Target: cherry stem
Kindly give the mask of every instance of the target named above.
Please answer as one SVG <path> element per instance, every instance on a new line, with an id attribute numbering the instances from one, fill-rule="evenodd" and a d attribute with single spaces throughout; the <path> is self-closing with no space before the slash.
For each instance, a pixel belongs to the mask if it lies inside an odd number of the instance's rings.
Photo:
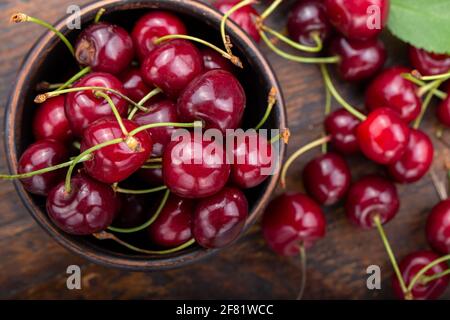
<path id="1" fill-rule="evenodd" d="M 80 142 L 78 141 L 74 141 L 72 144 L 73 147 L 79 150 L 80 150 L 81 146 Z"/>
<path id="2" fill-rule="evenodd" d="M 427 83 L 417 78 L 411 74 L 409 73 L 405 73 L 401 75 L 403 76 L 402 77 L 411 82 L 421 87 L 425 86 L 426 84 Z M 447 94 L 440 90 L 436 89 L 435 88 L 434 93 L 437 97 L 441 99 L 445 99 L 447 96 Z"/>
<path id="3" fill-rule="evenodd" d="M 450 269 L 448 269 L 444 271 L 433 275 L 432 276 L 428 276 L 424 275 L 421 279 L 420 282 L 422 285 L 426 285 L 430 282 L 437 280 L 445 276 L 450 275 Z"/>
<path id="4" fill-rule="evenodd" d="M 56 88 L 56 91 L 62 90 L 69 87 L 76 81 L 81 78 L 85 75 L 92 71 L 90 67 L 86 67 L 82 69 L 79 72 L 73 76 L 63 84 Z"/>
<path id="5" fill-rule="evenodd" d="M 326 66 L 323 64 L 321 64 L 320 67 L 325 84 L 327 88 L 330 92 L 331 94 L 341 106 L 354 116 L 363 122 L 366 118 L 366 116 L 360 112 L 354 107 L 347 102 L 345 100 L 338 92 L 332 82 L 328 71 Z"/>
<path id="6" fill-rule="evenodd" d="M 132 233 L 140 231 L 147 228 L 148 227 L 157 219 L 164 207 L 167 202 L 168 198 L 171 192 L 167 189 L 155 213 L 148 221 L 141 225 L 136 227 L 130 228 L 124 228 L 108 227 L 109 230 L 114 232 L 123 233 Z"/>
<path id="7" fill-rule="evenodd" d="M 162 90 L 158 88 L 155 88 L 152 90 L 138 102 L 138 105 L 141 106 L 141 109 L 140 109 L 136 106 L 133 108 L 128 117 L 129 120 L 132 120 L 138 110 L 142 110 L 142 108 L 145 108 L 144 112 L 148 112 L 148 109 L 144 107 L 144 104 L 149 100 L 155 96 L 162 92 Z"/>
<path id="8" fill-rule="evenodd" d="M 450 78 L 450 72 L 447 72 L 447 73 L 435 75 L 427 76 L 422 76 L 420 79 L 424 81 L 438 80 L 442 80 L 444 81 Z"/>
<path id="9" fill-rule="evenodd" d="M 266 19 L 267 17 L 273 13 L 283 0 L 275 0 L 277 1 L 273 1 L 271 5 L 265 9 L 265 10 L 260 16 L 260 20 L 262 21 Z"/>
<path id="10" fill-rule="evenodd" d="M 157 157 L 159 158 L 151 158 L 146 161 L 146 163 L 157 163 L 162 162 L 162 157 Z"/>
<path id="11" fill-rule="evenodd" d="M 269 33 L 286 44 L 300 51 L 315 53 L 320 52 L 323 48 L 322 42 L 320 38 L 317 33 L 313 32 L 311 36 L 317 45 L 315 47 L 303 45 L 299 43 L 294 41 L 282 34 L 276 31 L 265 25 L 261 25 L 261 29 Z"/>
<path id="12" fill-rule="evenodd" d="M 38 91 L 42 91 L 55 90 L 59 88 L 65 84 L 63 83 L 56 83 L 52 84 L 48 82 L 44 81 L 38 83 L 36 87 L 37 92 Z"/>
<path id="13" fill-rule="evenodd" d="M 429 173 L 431 177 L 434 187 L 441 201 L 447 199 L 447 191 L 445 186 L 443 182 L 441 181 L 433 168 L 431 168 Z"/>
<path id="14" fill-rule="evenodd" d="M 410 293 L 414 287 L 415 284 L 424 276 L 426 272 L 435 266 L 443 262 L 448 261 L 450 260 L 450 254 L 449 254 L 447 255 L 446 255 L 436 259 L 425 266 L 413 277 L 407 288 L 407 292 Z"/>
<path id="15" fill-rule="evenodd" d="M 266 122 L 269 117 L 274 106 L 277 100 L 276 99 L 277 91 L 275 87 L 272 87 L 270 90 L 268 95 L 267 106 L 265 113 L 263 117 L 257 125 L 256 124 L 255 130 L 259 130 Z"/>
<path id="16" fill-rule="evenodd" d="M 301 300 L 303 296 L 305 288 L 306 282 L 306 262 L 307 264 L 306 257 L 306 251 L 303 243 L 302 242 L 299 246 L 299 255 L 301 266 L 301 282 L 299 292 L 298 292 L 296 300 Z"/>
<path id="17" fill-rule="evenodd" d="M 62 40 L 73 56 L 75 56 L 75 54 L 74 49 L 72 45 L 69 41 L 63 34 L 50 24 L 40 19 L 33 17 L 27 15 L 23 13 L 16 13 L 11 17 L 11 21 L 15 23 L 28 22 L 34 23 L 39 25 L 53 32 Z"/>
<path id="18" fill-rule="evenodd" d="M 168 188 L 165 186 L 161 186 L 149 189 L 137 190 L 136 190 L 121 188 L 117 186 L 113 186 L 113 189 L 115 192 L 127 194 L 136 194 L 136 195 L 152 193 L 158 192 L 160 191 L 165 190 Z"/>
<path id="19" fill-rule="evenodd" d="M 106 11 L 106 9 L 104 8 L 100 8 L 97 12 L 95 17 L 94 19 L 94 23 L 98 23 L 103 15 Z"/>
<path id="20" fill-rule="evenodd" d="M 139 132 L 154 128 L 167 126 L 168 127 L 189 128 L 200 128 L 204 127 L 202 121 L 195 121 L 191 123 L 166 122 L 149 124 L 144 125 L 133 130 L 129 133 L 129 136 L 133 136 L 139 133 Z"/>
<path id="21" fill-rule="evenodd" d="M 427 109 L 434 95 L 434 89 L 438 88 L 444 80 L 437 80 L 434 82 L 432 82 L 433 86 L 432 86 L 430 91 L 427 94 L 422 104 L 420 113 L 418 117 L 416 119 L 413 125 L 413 129 L 418 129 Z"/>
<path id="22" fill-rule="evenodd" d="M 145 254 L 156 255 L 162 255 L 174 253 L 182 250 L 189 247 L 195 243 L 195 239 L 192 239 L 184 243 L 179 246 L 169 249 L 163 250 L 158 250 L 158 251 L 142 249 L 134 246 L 120 239 L 113 234 L 102 231 L 102 232 L 93 234 L 94 237 L 100 240 L 113 240 L 118 243 L 124 246 L 133 251 Z"/>
<path id="23" fill-rule="evenodd" d="M 281 174 L 280 183 L 283 189 L 286 185 L 286 175 L 289 168 L 294 161 L 303 154 L 308 151 L 312 149 L 330 141 L 331 140 L 331 136 L 325 136 L 307 144 L 299 149 L 290 156 L 286 161 L 282 169 Z"/>
<path id="24" fill-rule="evenodd" d="M 325 108 L 324 112 L 325 118 L 331 111 L 331 94 L 329 89 L 327 88 L 329 87 L 325 87 Z M 322 152 L 323 154 L 327 153 L 328 145 L 329 144 L 325 143 L 322 146 Z M 325 133 L 324 134 L 325 136 Z"/>
<path id="25" fill-rule="evenodd" d="M 285 144 L 288 144 L 290 137 L 290 130 L 286 128 L 284 129 L 283 129 L 281 133 L 272 138 L 269 142 L 272 144 L 282 139 Z"/>
<path id="26" fill-rule="evenodd" d="M 140 167 L 143 169 L 160 169 L 162 168 L 162 164 L 145 164 Z"/>
<path id="27" fill-rule="evenodd" d="M 431 82 L 424 85 L 420 88 L 418 90 L 417 94 L 421 97 L 425 94 L 430 91 L 436 90 L 439 86 L 445 80 L 435 80 Z"/>
<path id="28" fill-rule="evenodd" d="M 95 91 L 94 94 L 97 97 L 101 97 L 105 99 L 110 106 L 113 113 L 117 121 L 124 136 L 128 136 L 128 132 L 124 125 L 123 121 L 115 105 L 110 96 L 101 91 Z"/>

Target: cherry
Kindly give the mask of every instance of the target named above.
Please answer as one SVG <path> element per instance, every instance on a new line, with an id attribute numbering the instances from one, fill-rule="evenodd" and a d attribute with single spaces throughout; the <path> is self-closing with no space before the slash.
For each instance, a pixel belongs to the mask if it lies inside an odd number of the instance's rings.
<path id="1" fill-rule="evenodd" d="M 102 182 L 110 184 L 118 182 L 127 178 L 144 164 L 151 154 L 152 148 L 152 140 L 147 132 L 141 131 L 126 141 L 104 147 L 93 152 L 93 158 L 83 163 L 86 170 L 89 175 Z M 101 143 L 120 138 L 125 138 L 117 120 L 113 117 L 106 117 L 96 121 L 86 128 L 83 134 L 80 151 L 82 152 Z M 124 126 L 129 132 L 139 127 L 133 121 L 122 119 Z"/>
<path id="2" fill-rule="evenodd" d="M 143 61 L 155 47 L 154 40 L 166 35 L 177 34 L 187 34 L 186 28 L 182 21 L 178 18 L 170 13 L 163 11 L 153 11 L 141 17 L 136 23 L 131 34 L 136 52 L 140 60 Z"/>
<path id="3" fill-rule="evenodd" d="M 359 147 L 356 135 L 356 129 L 360 122 L 356 117 L 351 114 L 346 110 L 342 108 L 335 111 L 328 115 L 325 120 L 324 124 L 326 132 L 331 135 L 332 138 L 331 143 L 335 150 L 341 153 L 346 155 L 355 153 L 359 151 Z"/>
<path id="4" fill-rule="evenodd" d="M 255 22 L 256 18 L 260 15 L 252 6 L 248 5 L 239 9 L 230 15 L 231 20 L 232 20 L 238 25 L 250 36 L 257 42 L 261 41 L 260 40 L 260 36 L 257 28 Z M 234 6 L 242 0 L 219 0 L 214 3 L 215 7 L 221 12 L 225 14 L 227 12 Z"/>
<path id="5" fill-rule="evenodd" d="M 411 72 L 409 68 L 402 67 L 397 66 L 386 69 L 377 76 L 369 85 L 366 92 L 365 104 L 368 109 L 371 110 L 382 107 L 387 107 L 393 109 L 400 115 L 401 119 L 408 123 L 417 118 L 420 113 L 422 103 L 420 98 L 417 93 L 417 86 L 403 77 L 402 74 Z"/>
<path id="6" fill-rule="evenodd" d="M 34 116 L 32 125 L 33 133 L 36 139 L 36 140 L 49 139 L 53 139 L 62 142 L 68 142 L 73 138 L 69 122 L 65 113 L 65 98 L 63 95 L 47 99 L 37 110 Z"/>
<path id="7" fill-rule="evenodd" d="M 303 171 L 303 180 L 306 191 L 321 205 L 331 205 L 335 204 L 344 197 L 347 192 L 351 182 L 351 175 L 347 164 L 342 157 L 334 153 L 326 153 L 310 161 L 305 167 Z"/>
<path id="8" fill-rule="evenodd" d="M 120 194 L 120 209 L 117 215 L 114 220 L 114 226 L 122 228 L 132 228 L 144 224 L 150 217 L 149 204 L 148 206 L 149 201 L 148 196 L 144 195 L 126 194 Z"/>
<path id="9" fill-rule="evenodd" d="M 376 37 L 382 30 L 386 24 L 388 19 L 389 8 L 390 0 L 384 0 L 325 0 L 325 5 L 329 20 L 338 30 L 348 38 L 353 39 L 364 40 Z"/>
<path id="10" fill-rule="evenodd" d="M 399 200 L 396 188 L 394 184 L 385 178 L 373 175 L 369 175 L 360 179 L 351 186 L 348 193 L 345 208 L 347 216 L 350 221 L 362 228 L 367 229 L 375 226 L 374 217 L 379 216 L 381 223 L 384 224 L 391 220 L 396 214 L 399 208 Z"/>
<path id="11" fill-rule="evenodd" d="M 420 74 L 425 76 L 442 74 L 447 73 L 450 69 L 450 55 L 442 54 L 437 54 L 425 51 L 425 50 L 410 46 L 409 49 L 409 59 L 413 67 L 418 70 Z"/>
<path id="12" fill-rule="evenodd" d="M 73 132 L 78 136 L 81 136 L 86 127 L 93 122 L 105 116 L 113 115 L 111 107 L 104 98 L 96 96 L 94 91 L 90 90 L 86 90 L 84 91 L 71 92 L 66 95 L 65 110 L 66 114 Z M 103 87 L 113 89 L 123 93 L 125 93 L 122 83 L 115 77 L 106 73 L 91 73 L 78 81 L 73 87 Z M 125 116 L 128 110 L 127 102 L 117 95 L 105 91 L 111 98 L 121 116 Z"/>
<path id="13" fill-rule="evenodd" d="M 67 161 L 69 156 L 67 148 L 59 141 L 46 139 L 34 143 L 29 146 L 22 155 L 18 164 L 18 173 L 21 174 L 26 173 L 53 166 Z M 57 170 L 34 176 L 20 180 L 26 190 L 31 193 L 39 195 L 46 196 L 53 187 L 63 179 L 63 170 Z"/>
<path id="14" fill-rule="evenodd" d="M 399 264 L 399 268 L 406 285 L 410 283 L 415 275 L 424 267 L 440 257 L 438 255 L 430 251 L 423 250 L 411 253 L 401 260 Z M 431 300 L 439 298 L 446 289 L 450 280 L 450 276 L 447 275 L 423 285 L 420 280 L 413 286 L 411 294 L 414 299 L 423 300 L 429 299 Z M 442 272 L 448 269 L 448 265 L 444 262 L 443 262 L 433 267 L 425 273 L 425 276 L 431 276 Z M 397 277 L 395 275 L 392 279 L 392 287 L 395 295 L 400 299 L 405 299 L 404 293 L 402 291 Z"/>
<path id="15" fill-rule="evenodd" d="M 121 27 L 107 22 L 100 22 L 91 25 L 84 29 L 79 35 L 75 45 L 75 56 L 80 65 L 86 66 L 90 66 L 93 71 L 107 72 L 113 74 L 118 74 L 125 70 L 131 62 L 134 56 L 133 42 L 127 31 Z"/>
<path id="16" fill-rule="evenodd" d="M 226 160 L 225 152 L 222 145 L 213 141 L 205 141 L 202 137 L 190 133 L 190 134 L 179 136 L 178 140 L 172 141 L 168 144 L 164 152 L 163 159 L 163 167 L 162 171 L 165 184 L 172 192 L 182 197 L 189 198 L 197 198 L 210 196 L 220 191 L 225 185 L 228 179 L 230 172 L 230 167 Z"/>
<path id="17" fill-rule="evenodd" d="M 433 145 L 429 137 L 421 131 L 416 129 L 410 129 L 410 138 L 406 150 L 400 159 L 388 166 L 388 169 L 391 177 L 396 181 L 402 183 L 409 183 L 417 181 L 425 175 L 430 167 L 433 159 L 434 150 Z"/>
<path id="18" fill-rule="evenodd" d="M 194 211 L 194 215 L 192 231 L 196 242 L 201 246 L 207 248 L 218 248 L 226 246 L 235 240 L 243 230 L 248 214 L 248 203 L 246 197 L 239 189 L 227 187 L 218 193 L 207 198 L 200 199 Z"/>
<path id="19" fill-rule="evenodd" d="M 311 46 L 316 46 L 317 44 L 312 35 L 315 33 L 320 39 L 323 44 L 332 31 L 326 15 L 325 5 L 321 1 L 313 0 L 301 0 L 296 2 L 296 3 L 289 13 L 287 27 L 290 38 L 304 45 Z"/>
<path id="20" fill-rule="evenodd" d="M 433 249 L 438 252 L 444 254 L 450 254 L 450 200 L 443 200 L 436 205 L 432 210 L 427 220 L 426 233 L 427 238 L 428 242 Z"/>
<path id="21" fill-rule="evenodd" d="M 436 110 L 436 114 L 439 121 L 439 122 L 448 127 L 450 127 L 450 94 L 447 93 L 447 97 L 439 103 L 439 104 Z"/>
<path id="22" fill-rule="evenodd" d="M 191 226 L 193 217 L 194 204 L 192 200 L 181 198 L 175 195 L 171 194 L 159 216 L 149 228 L 148 233 L 153 243 L 163 247 L 176 247 L 186 242 L 192 238 Z"/>
<path id="23" fill-rule="evenodd" d="M 131 99 L 136 102 L 140 101 L 143 98 L 153 89 L 146 85 L 141 75 L 140 69 L 136 68 L 131 68 L 122 74 L 121 78 L 120 78 L 123 83 L 124 90 L 126 95 Z"/>
<path id="24" fill-rule="evenodd" d="M 378 39 L 370 39 L 365 41 L 357 40 L 350 40 L 338 35 L 331 41 L 330 49 L 332 53 L 340 57 L 337 67 L 338 73 L 343 80 L 350 81 L 357 81 L 372 77 L 374 75 L 381 69 L 385 62 L 387 55 L 383 42 Z"/>
<path id="25" fill-rule="evenodd" d="M 225 133 L 226 129 L 234 129 L 239 128 L 245 107 L 246 101 L 246 96 L 244 90 L 238 80 L 229 72 L 222 70 L 211 70 L 201 75 L 192 81 L 181 94 L 177 103 L 177 108 L 180 120 L 187 122 L 202 119 L 205 123 L 205 127 L 218 129 Z"/>
<path id="26" fill-rule="evenodd" d="M 61 229 L 69 234 L 78 235 L 87 235 L 101 231 L 107 228 L 112 222 L 120 207 L 119 202 L 110 186 L 101 183 L 94 180 L 83 174 L 79 174 L 71 179 L 71 192 L 66 191 L 64 182 L 60 183 L 51 190 L 48 196 L 46 204 L 47 211 L 52 221 Z"/>
<path id="27" fill-rule="evenodd" d="M 271 249 L 280 255 L 289 256 L 293 256 L 298 254 L 300 250 L 300 246 L 303 245 L 307 248 L 313 245 L 319 239 L 325 236 L 326 223 L 324 215 L 320 207 L 311 199 L 305 195 L 300 193 L 284 193 L 272 200 L 265 211 L 262 222 L 262 229 L 265 240 Z"/>
<path id="28" fill-rule="evenodd" d="M 232 72 L 233 67 L 229 60 L 225 58 L 220 54 L 216 51 L 210 48 L 206 47 L 200 50 L 203 58 L 204 64 L 204 69 L 207 71 L 217 69 L 222 69 L 227 71 Z"/>
<path id="29" fill-rule="evenodd" d="M 377 108 L 369 114 L 367 118 L 357 127 L 357 137 L 360 148 L 364 155 L 373 161 L 382 164 L 389 164 L 395 162 L 400 159 L 403 153 L 407 148 L 410 132 L 409 128 L 399 117 L 395 112 L 388 108 Z"/>
<path id="30" fill-rule="evenodd" d="M 141 168 L 137 173 L 138 176 L 141 181 L 143 181 L 151 186 L 159 186 L 163 184 L 164 182 L 162 171 L 162 168 L 154 168 L 150 169 L 146 168 Z"/>

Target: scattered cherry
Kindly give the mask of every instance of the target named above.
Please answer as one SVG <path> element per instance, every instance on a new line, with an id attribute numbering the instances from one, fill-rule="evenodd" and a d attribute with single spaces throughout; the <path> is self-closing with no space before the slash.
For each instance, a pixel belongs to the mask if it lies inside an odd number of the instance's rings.
<path id="1" fill-rule="evenodd" d="M 444 254 L 450 254 L 450 200 L 443 200 L 436 205 L 432 210 L 427 220 L 426 233 L 427 238 L 428 242 L 433 249 L 437 252 Z"/>
<path id="2" fill-rule="evenodd" d="M 347 155 L 356 153 L 360 150 L 356 135 L 356 129 L 360 122 L 356 117 L 351 114 L 346 110 L 342 108 L 335 111 L 328 115 L 325 120 L 324 124 L 326 132 L 331 135 L 332 138 L 331 143 L 334 149 L 340 153 Z"/>
<path id="3" fill-rule="evenodd" d="M 425 51 L 425 50 L 410 46 L 409 49 L 409 59 L 413 67 L 418 70 L 420 74 L 425 76 L 442 74 L 446 73 L 450 71 L 450 55 L 442 54 L 437 54 Z"/>
<path id="4" fill-rule="evenodd" d="M 151 87 L 147 86 L 142 77 L 140 69 L 136 68 L 131 68 L 125 72 L 121 75 L 120 79 L 123 83 L 124 90 L 126 95 L 131 99 L 136 102 L 138 102 L 148 94 L 152 89 Z"/>
<path id="5" fill-rule="evenodd" d="M 41 104 L 38 108 L 34 116 L 32 126 L 34 136 L 36 140 L 49 139 L 53 139 L 62 142 L 69 142 L 73 137 L 69 123 L 65 111 L 65 97 L 62 95 L 47 99 L 43 104 Z"/>
<path id="6" fill-rule="evenodd" d="M 220 54 L 216 51 L 210 48 L 206 47 L 200 49 L 203 58 L 204 64 L 204 69 L 207 71 L 216 69 L 220 69 L 232 72 L 233 66 L 228 59 L 225 58 Z"/>

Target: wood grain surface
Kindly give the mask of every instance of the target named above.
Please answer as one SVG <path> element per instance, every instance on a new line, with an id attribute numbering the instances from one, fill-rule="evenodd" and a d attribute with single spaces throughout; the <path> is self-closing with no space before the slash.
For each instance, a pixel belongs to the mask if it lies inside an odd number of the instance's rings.
<path id="1" fill-rule="evenodd" d="M 132 273 L 98 266 L 68 252 L 53 241 L 31 218 L 16 194 L 12 183 L 0 181 L 0 299 L 199 299 L 203 298 L 280 299 L 295 299 L 301 278 L 298 260 L 278 257 L 267 249 L 262 239 L 259 226 L 254 226 L 238 243 L 203 261 L 177 270 L 149 273 Z M 376 230 L 362 231 L 349 224 L 341 207 L 337 206 L 326 210 L 328 224 L 326 238 L 308 251 L 307 283 L 304 297 L 308 299 L 393 299 L 390 282 L 392 271 L 382 244 Z M 288 62 L 280 58 L 261 45 L 262 49 L 275 69 L 283 88 L 288 108 L 289 126 L 293 134 L 289 147 L 289 153 L 320 135 L 323 116 L 324 98 L 322 81 L 317 67 Z M 54 22 L 64 14 L 69 4 L 82 4 L 89 1 L 81 0 L 0 0 L 0 106 L 5 106 L 11 86 L 15 78 L 23 57 L 43 30 L 33 25 L 13 25 L 8 22 L 12 13 L 20 11 Z M 400 258 L 412 251 L 427 248 L 424 233 L 425 219 L 430 209 L 439 199 L 428 175 L 419 182 L 409 186 L 398 186 L 401 197 L 401 209 L 397 217 L 385 227 L 396 255 Z M 317 154 L 318 150 L 310 153 L 294 164 L 290 172 L 287 188 L 302 191 L 301 170 L 307 160 Z M 339 89 L 349 101 L 362 107 L 364 87 L 341 83 L 333 76 Z M 74 263 L 82 268 L 82 290 L 69 291 L 66 287 L 66 267 Z M 382 290 L 369 291 L 366 286 L 366 267 L 373 264 L 380 265 L 382 272 Z M 359 156 L 349 159 L 355 179 L 365 174 L 376 172 L 384 172 L 382 168 L 370 164 Z M 434 144 L 437 151 L 434 168 L 440 177 L 445 177 L 442 163 L 447 151 L 444 143 L 434 139 Z M 271 25 L 282 29 L 287 12 L 285 8 L 276 13 L 269 21 Z M 404 56 L 404 48 L 389 39 L 390 48 L 396 61 Z M 428 132 L 433 133 L 435 125 L 433 116 L 431 112 L 426 119 L 424 127 Z M 0 172 L 7 172 L 3 143 L 1 138 Z M 443 297 L 450 298 L 450 289 Z"/>

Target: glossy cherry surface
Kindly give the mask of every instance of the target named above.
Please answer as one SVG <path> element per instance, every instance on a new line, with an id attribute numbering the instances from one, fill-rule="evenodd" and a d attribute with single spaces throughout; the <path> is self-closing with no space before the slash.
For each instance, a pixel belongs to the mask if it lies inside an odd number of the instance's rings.
<path id="1" fill-rule="evenodd" d="M 360 150 L 356 135 L 356 129 L 360 122 L 360 121 L 346 110 L 342 108 L 335 111 L 328 115 L 325 120 L 324 124 L 326 132 L 332 137 L 331 143 L 334 149 L 340 153 L 347 155 L 356 153 Z"/>
<path id="2" fill-rule="evenodd" d="M 369 78 L 373 76 L 381 69 L 385 62 L 387 55 L 383 42 L 378 39 L 372 39 L 364 41 L 347 39 L 341 36 L 338 36 L 332 40 L 330 47 L 332 54 L 339 56 L 340 60 L 337 65 L 337 69 L 340 76 L 343 80 L 350 81 L 357 81 Z"/>
<path id="3" fill-rule="evenodd" d="M 194 216 L 192 232 L 197 243 L 203 247 L 208 248 L 218 248 L 223 247 L 231 243 L 239 236 L 243 229 L 248 215 L 248 203 L 246 197 L 239 189 L 227 187 L 218 193 L 207 198 L 199 200 L 194 211 Z"/>
<path id="4" fill-rule="evenodd" d="M 368 116 L 357 128 L 357 137 L 360 148 L 364 155 L 373 161 L 382 164 L 389 164 L 398 161 L 406 149 L 409 139 L 410 131 L 406 124 L 402 121 L 396 112 L 388 108 L 378 108 L 371 112 Z"/>
<path id="5" fill-rule="evenodd" d="M 287 256 L 293 256 L 299 254 L 299 249 L 302 244 L 307 248 L 313 245 L 319 239 L 325 237 L 326 227 L 326 223 L 324 215 L 319 205 L 306 195 L 299 193 L 284 193 L 272 200 L 265 211 L 262 222 L 262 229 L 265 240 L 271 249 L 280 255 Z"/>
<path id="6" fill-rule="evenodd" d="M 118 182 L 127 178 L 141 167 L 150 156 L 152 149 L 152 140 L 147 132 L 142 131 L 132 137 L 132 141 L 129 143 L 122 142 L 114 145 L 107 146 L 93 152 L 93 158 L 83 163 L 86 170 L 89 175 L 102 182 L 110 184 Z M 102 143 L 119 138 L 125 138 L 115 117 L 105 117 L 92 124 L 84 131 L 81 143 L 81 152 Z M 135 123 L 127 119 L 123 119 L 123 124 L 129 132 L 139 127 Z"/>
<path id="7" fill-rule="evenodd" d="M 364 40 L 375 37 L 380 33 L 386 24 L 388 19 L 390 0 L 325 0 L 325 4 L 329 20 L 338 30 L 348 38 Z"/>
<path id="8" fill-rule="evenodd" d="M 424 267 L 433 261 L 439 258 L 439 256 L 433 252 L 424 250 L 411 253 L 401 260 L 399 264 L 399 268 L 406 285 L 408 286 L 416 274 Z M 448 286 L 450 280 L 450 276 L 447 275 L 424 285 L 418 281 L 414 286 L 412 290 L 412 298 L 418 300 L 426 300 L 428 299 L 433 300 L 439 298 L 444 292 Z M 448 269 L 448 265 L 444 262 L 435 266 L 426 272 L 424 276 L 431 276 L 442 272 Z M 392 283 L 392 287 L 395 294 L 399 299 L 405 299 L 404 295 L 401 289 L 398 279 L 393 274 Z"/>
<path id="9" fill-rule="evenodd" d="M 86 66 L 90 66 L 93 71 L 105 72 L 113 74 L 118 74 L 125 70 L 131 62 L 134 56 L 133 42 L 127 31 L 121 27 L 107 22 L 98 22 L 90 25 L 82 30 L 75 45 L 75 56 L 80 65 Z"/>
<path id="10" fill-rule="evenodd" d="M 65 111 L 74 135 L 81 136 L 85 128 L 94 121 L 106 116 L 113 115 L 111 107 L 105 99 L 101 97 L 97 97 L 92 90 L 83 90 L 85 91 L 72 92 L 67 94 L 65 104 Z M 115 77 L 106 73 L 91 73 L 78 81 L 73 87 L 103 87 L 113 89 L 125 94 L 125 91 L 121 82 Z M 110 96 L 120 115 L 124 116 L 128 110 L 128 106 L 126 101 L 117 95 L 103 91 Z"/>
<path id="11" fill-rule="evenodd" d="M 450 90 L 447 90 L 447 97 L 443 100 L 441 101 L 436 109 L 436 115 L 440 123 L 446 126 L 446 127 L 450 127 L 450 95 L 448 94 Z"/>
<path id="12" fill-rule="evenodd" d="M 186 28 L 182 21 L 177 17 L 169 12 L 161 11 L 153 11 L 141 17 L 136 23 L 131 34 L 136 52 L 140 60 L 143 61 L 155 47 L 154 40 L 166 35 L 177 34 L 187 34 Z"/>
<path id="13" fill-rule="evenodd" d="M 145 83 L 142 77 L 140 69 L 136 68 L 131 68 L 123 73 L 120 78 L 123 83 L 124 90 L 126 95 L 135 102 L 139 102 L 143 98 L 153 89 Z"/>
<path id="14" fill-rule="evenodd" d="M 47 211 L 52 221 L 62 230 L 70 234 L 77 235 L 87 235 L 104 230 L 111 224 L 120 207 L 119 202 L 110 186 L 106 185 L 94 180 L 83 174 L 79 174 L 71 178 L 71 192 L 67 193 L 65 188 L 64 181 L 60 183 L 51 190 L 48 196 L 46 204 Z"/>
<path id="15" fill-rule="evenodd" d="M 388 166 L 390 176 L 396 181 L 402 183 L 411 183 L 419 180 L 428 172 L 433 160 L 434 150 L 433 145 L 429 137 L 422 131 L 415 129 L 410 129 L 410 138 L 406 150 L 400 159 Z"/>
<path id="16" fill-rule="evenodd" d="M 120 209 L 117 215 L 114 220 L 113 224 L 115 227 L 126 228 L 131 228 L 139 226 L 145 223 L 150 217 L 154 213 L 150 210 L 152 206 L 150 205 L 152 198 L 149 199 L 148 195 L 121 194 L 116 195 L 120 198 Z"/>
<path id="17" fill-rule="evenodd" d="M 149 85 L 157 86 L 167 95 L 172 98 L 176 98 L 183 89 L 197 76 L 203 72 L 203 59 L 201 54 L 197 48 L 187 40 L 172 40 L 161 45 L 150 53 L 144 61 L 141 67 L 141 73 L 145 82 Z"/>
<path id="18" fill-rule="evenodd" d="M 36 140 L 49 139 L 53 139 L 62 142 L 69 142 L 73 137 L 69 123 L 65 113 L 65 96 L 57 96 L 46 100 L 45 102 L 38 107 L 33 119 L 32 127 L 34 136 Z"/>
<path id="19" fill-rule="evenodd" d="M 351 175 L 349 167 L 343 158 L 337 154 L 328 152 L 328 153 L 315 158 L 306 165 L 303 171 L 303 180 L 304 186 L 309 195 L 315 199 L 320 205 L 331 205 L 335 204 L 345 196 L 351 183 Z"/>
<path id="20" fill-rule="evenodd" d="M 69 154 L 67 149 L 62 143 L 55 140 L 41 140 L 30 145 L 21 156 L 18 165 L 18 173 L 21 174 L 46 168 L 68 161 Z M 64 178 L 64 170 L 58 170 L 20 180 L 28 192 L 35 194 L 44 196 L 58 183 Z"/>
<path id="21" fill-rule="evenodd" d="M 450 55 L 442 54 L 437 54 L 425 51 L 425 50 L 409 46 L 409 59 L 413 67 L 418 70 L 420 74 L 425 76 L 430 75 L 434 75 L 447 73 L 450 69 Z"/>
<path id="22" fill-rule="evenodd" d="M 232 72 L 233 66 L 229 60 L 225 58 L 220 54 L 216 51 L 210 48 L 206 47 L 200 49 L 203 59 L 204 65 L 204 69 L 208 71 L 210 70 L 219 69 L 225 70 L 231 72 Z"/>
<path id="23" fill-rule="evenodd" d="M 383 225 L 392 219 L 397 214 L 400 204 L 397 192 L 396 187 L 392 182 L 383 177 L 372 175 L 370 175 L 362 178 L 353 184 L 351 186 L 348 193 L 345 208 L 348 219 L 355 224 L 364 229 L 375 227 L 374 217 L 378 215 Z"/>
<path id="24" fill-rule="evenodd" d="M 226 129 L 235 129 L 239 127 L 241 122 L 246 102 L 246 96 L 244 90 L 238 80 L 229 72 L 222 70 L 211 70 L 201 75 L 192 81 L 186 88 L 180 96 L 177 102 L 177 108 L 180 120 L 188 122 L 196 120 L 203 120 L 207 129 L 211 128 L 220 129 L 224 134 Z"/>
<path id="25" fill-rule="evenodd" d="M 444 254 L 450 254 L 450 200 L 443 200 L 436 205 L 432 210 L 427 219 L 426 234 L 429 245 L 437 252 Z"/>
<path id="26" fill-rule="evenodd" d="M 410 122 L 417 118 L 420 113 L 422 103 L 420 98 L 417 93 L 417 86 L 403 77 L 402 74 L 411 72 L 409 68 L 401 67 L 397 66 L 386 69 L 382 72 L 371 82 L 366 91 L 365 104 L 368 109 L 371 110 L 382 107 L 387 107 L 396 111 L 405 122 Z"/>

